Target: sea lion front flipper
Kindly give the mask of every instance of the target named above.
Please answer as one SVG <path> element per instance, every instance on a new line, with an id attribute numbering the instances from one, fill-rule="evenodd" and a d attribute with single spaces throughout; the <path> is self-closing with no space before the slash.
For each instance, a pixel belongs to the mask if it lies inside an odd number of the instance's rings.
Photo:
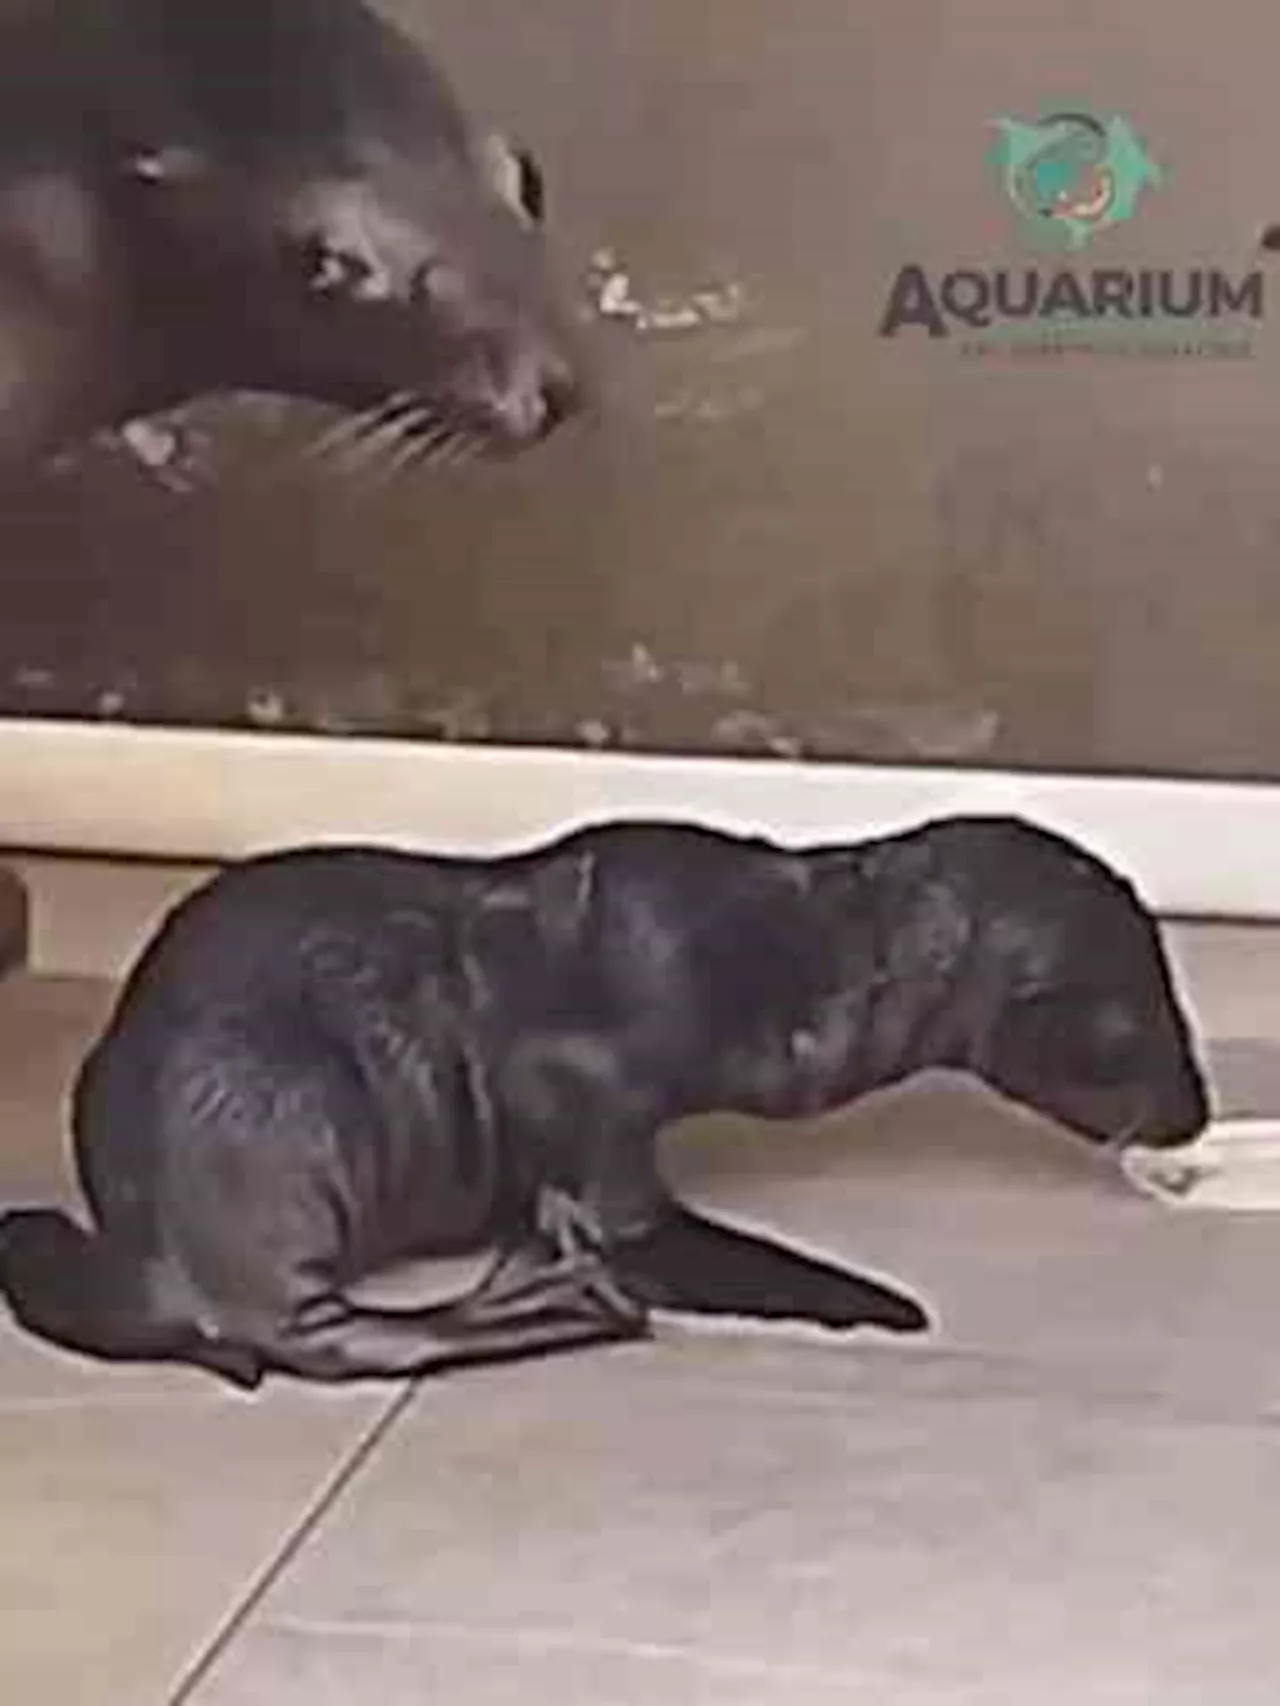
<path id="1" fill-rule="evenodd" d="M 652 1307 L 697 1313 L 808 1321 L 836 1330 L 868 1325 L 899 1333 L 925 1331 L 931 1324 L 928 1314 L 912 1297 L 869 1278 L 707 1219 L 672 1203 L 654 1229 L 612 1247 L 611 1266 L 626 1288 Z"/>
<path id="2" fill-rule="evenodd" d="M 605 1234 L 586 1205 L 555 1187 L 543 1187 L 538 1196 L 536 1212 L 536 1237 L 501 1254 L 473 1290 L 458 1301 L 457 1314 L 471 1323 L 511 1322 L 527 1314 L 553 1308 L 584 1306 L 612 1317 L 622 1331 L 642 1331 L 647 1323 L 647 1307 L 620 1282 L 605 1251 Z"/>
<path id="3" fill-rule="evenodd" d="M 622 1329 L 607 1311 L 585 1309 L 577 1299 L 574 1307 L 514 1310 L 508 1318 L 477 1321 L 449 1305 L 422 1310 L 381 1309 L 358 1305 L 337 1293 L 315 1298 L 277 1331 L 262 1351 L 269 1368 L 325 1383 L 363 1379 L 422 1378 L 480 1364 L 504 1362 L 636 1337 L 640 1329 Z"/>
<path id="4" fill-rule="evenodd" d="M 178 496 L 185 496 L 213 483 L 212 448 L 207 436 L 192 429 L 188 423 L 175 417 L 137 417 L 103 435 L 107 443 L 116 446 L 153 482 Z"/>
<path id="5" fill-rule="evenodd" d="M 373 1376 L 423 1376 L 463 1366 L 499 1361 L 643 1336 L 648 1328 L 648 1307 L 622 1285 L 601 1247 L 601 1234 L 588 1210 L 565 1193 L 548 1188 L 541 1193 L 532 1237 L 499 1256 L 478 1284 L 453 1302 L 416 1310 L 379 1309 L 357 1304 L 340 1292 L 323 1292 L 292 1313 L 269 1352 L 275 1365 L 315 1379 L 340 1380 Z"/>

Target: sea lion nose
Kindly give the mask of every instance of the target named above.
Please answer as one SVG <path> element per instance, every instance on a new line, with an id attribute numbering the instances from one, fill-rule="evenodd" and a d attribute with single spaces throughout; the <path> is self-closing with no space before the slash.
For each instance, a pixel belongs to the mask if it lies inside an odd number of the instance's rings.
<path id="1" fill-rule="evenodd" d="M 497 411 L 505 434 L 514 442 L 523 443 L 545 438 L 559 426 L 582 411 L 585 405 L 585 389 L 579 377 L 567 363 L 554 359 L 534 365 L 500 400 Z"/>
<path id="2" fill-rule="evenodd" d="M 1203 1132 L 1211 1116 L 1211 1102 L 1204 1076 L 1196 1062 L 1189 1062 L 1171 1076 L 1160 1093 L 1150 1095 L 1141 1120 L 1129 1137 L 1147 1148 L 1176 1148 L 1195 1141 Z"/>
<path id="3" fill-rule="evenodd" d="M 543 431 L 549 431 L 583 411 L 587 401 L 586 388 L 581 379 L 567 364 L 555 364 L 544 376 L 541 389 L 543 409 Z"/>

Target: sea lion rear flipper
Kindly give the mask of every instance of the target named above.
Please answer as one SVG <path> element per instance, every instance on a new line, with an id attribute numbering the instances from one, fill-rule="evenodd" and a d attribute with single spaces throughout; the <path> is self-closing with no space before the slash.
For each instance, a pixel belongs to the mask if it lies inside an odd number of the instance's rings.
<path id="1" fill-rule="evenodd" d="M 33 1334 L 79 1354 L 110 1361 L 180 1361 L 202 1366 L 242 1388 L 251 1389 L 261 1381 L 261 1364 L 252 1354 L 204 1338 L 195 1325 L 159 1316 L 147 1296 L 144 1276 L 119 1257 L 105 1240 L 86 1231 L 61 1210 L 27 1209 L 0 1215 L 0 1294 L 21 1326 Z"/>
<path id="2" fill-rule="evenodd" d="M 900 1333 L 926 1330 L 931 1323 L 923 1307 L 910 1296 L 871 1279 L 803 1255 L 778 1244 L 713 1222 L 673 1203 L 653 1230 L 615 1246 L 611 1252 L 613 1269 L 628 1289 L 652 1307 L 698 1313 L 807 1321 L 835 1329 L 873 1326 Z"/>

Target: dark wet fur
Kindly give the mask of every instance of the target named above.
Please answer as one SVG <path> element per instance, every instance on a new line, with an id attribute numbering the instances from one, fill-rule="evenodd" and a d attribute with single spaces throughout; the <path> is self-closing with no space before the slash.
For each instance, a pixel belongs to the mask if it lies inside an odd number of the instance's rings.
<path id="1" fill-rule="evenodd" d="M 658 1175 L 657 1136 L 671 1121 L 703 1111 L 734 1110 L 775 1119 L 814 1115 L 931 1066 L 963 1069 L 1098 1143 L 1184 1143 L 1208 1118 L 1205 1086 L 1155 923 L 1130 885 L 1075 845 L 1016 820 L 955 818 L 886 838 L 798 852 L 693 826 L 627 823 L 588 827 L 520 856 L 463 860 L 361 848 L 296 850 L 234 866 L 177 908 L 139 962 L 74 1089 L 73 1136 L 93 1234 L 52 1210 L 15 1211 L 0 1221 L 0 1288 L 29 1329 L 92 1356 L 188 1361 L 248 1386 L 272 1369 L 323 1380 L 406 1375 L 642 1334 L 652 1307 L 917 1332 L 929 1323 L 919 1302 L 887 1285 L 703 1218 L 675 1200 Z M 354 1303 L 352 1285 L 399 1258 L 496 1248 L 486 1279 L 452 1303 L 395 1313 Z"/>

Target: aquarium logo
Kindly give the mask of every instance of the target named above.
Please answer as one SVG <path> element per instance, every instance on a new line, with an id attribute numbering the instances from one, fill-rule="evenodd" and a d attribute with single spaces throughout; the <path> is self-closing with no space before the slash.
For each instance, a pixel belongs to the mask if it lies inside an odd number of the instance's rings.
<path id="1" fill-rule="evenodd" d="M 1103 121 L 1086 111 L 1052 113 L 1033 122 L 1006 116 L 994 121 L 997 137 L 986 158 L 1030 241 L 1040 246 L 1077 251 L 1098 234 L 1133 217 L 1144 190 L 1161 184 L 1163 175 L 1127 121 L 1119 116 Z"/>
<path id="2" fill-rule="evenodd" d="M 928 340 L 952 340 L 963 355 L 1035 356 L 1086 355 L 1236 358 L 1252 354 L 1252 337 L 1265 316 L 1263 271 L 1167 259 L 1160 265 L 1081 265 L 1082 251 L 1134 217 L 1147 191 L 1165 187 L 1166 173 L 1125 118 L 1102 118 L 1081 109 L 1056 109 L 1036 119 L 998 117 L 984 158 L 988 171 L 1014 215 L 1016 232 L 1039 260 L 1017 265 L 1009 257 L 958 261 L 936 269 L 912 262 L 901 265 L 888 285 L 877 330 L 883 340 L 923 334 Z"/>

